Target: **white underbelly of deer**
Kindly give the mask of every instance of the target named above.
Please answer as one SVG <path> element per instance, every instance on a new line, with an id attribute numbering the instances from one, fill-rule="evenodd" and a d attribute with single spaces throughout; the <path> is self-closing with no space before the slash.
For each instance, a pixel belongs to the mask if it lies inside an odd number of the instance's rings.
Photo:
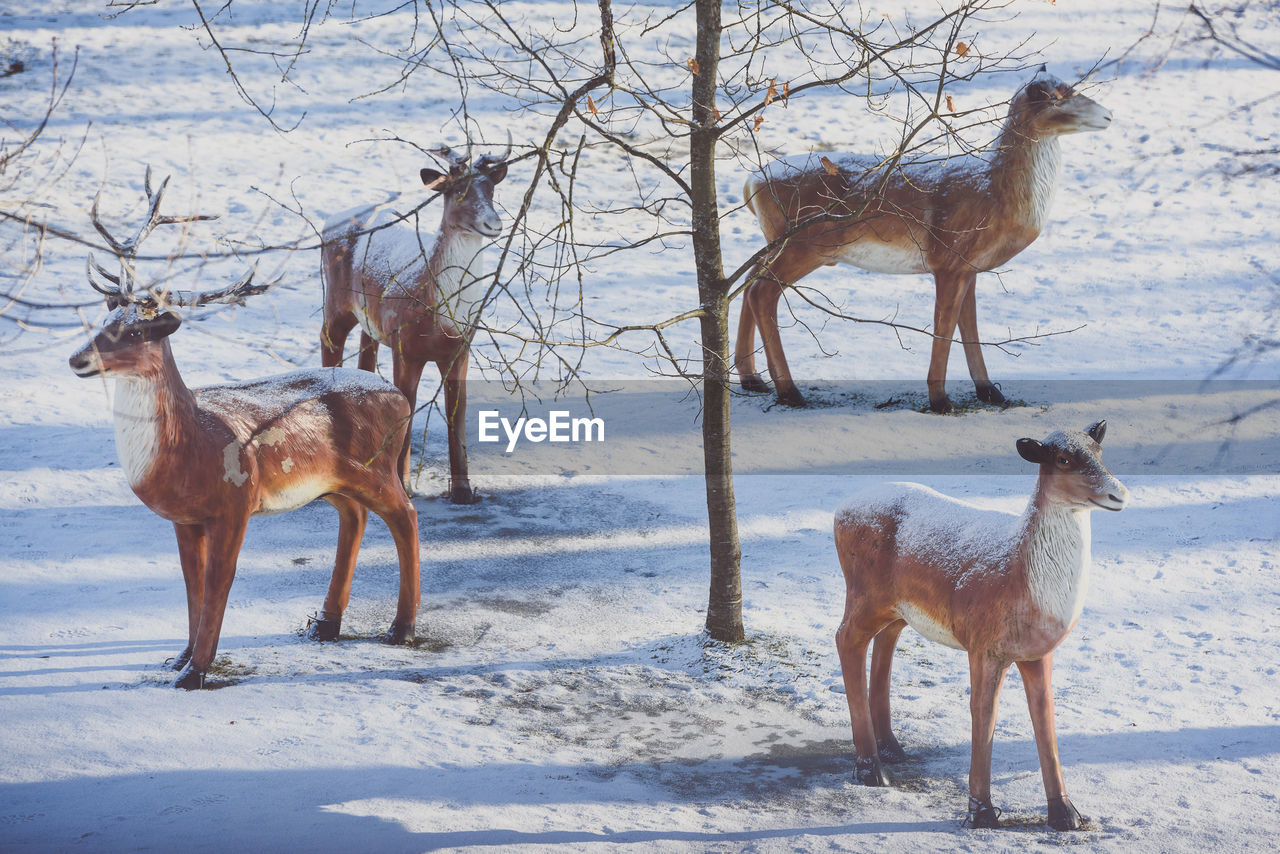
<path id="1" fill-rule="evenodd" d="M 330 481 L 318 479 L 305 479 L 287 483 L 285 487 L 273 492 L 264 491 L 260 500 L 259 508 L 255 511 L 255 515 L 268 515 L 286 512 L 302 507 L 324 494 L 334 491 L 335 487 Z"/>
<path id="2" fill-rule="evenodd" d="M 263 490 L 259 500 L 258 514 L 269 514 L 285 512 L 301 507 L 338 487 L 330 478 L 318 476 L 308 477 L 302 474 L 309 462 L 306 457 L 307 445 L 320 445 L 329 440 L 326 429 L 330 416 L 326 407 L 317 401 L 308 401 L 291 408 L 288 420 L 288 432 L 276 426 L 254 437 L 259 450 L 259 465 L 262 470 Z"/>
<path id="3" fill-rule="evenodd" d="M 362 293 L 358 293 L 352 303 L 352 311 L 361 330 L 375 340 L 379 340 L 382 335 L 378 324 L 374 323 L 367 301 Z"/>
<path id="4" fill-rule="evenodd" d="M 909 274 L 929 272 L 923 251 L 917 246 L 903 246 L 867 239 L 853 241 L 843 247 L 838 257 L 840 261 L 862 269 L 885 274 Z"/>
<path id="5" fill-rule="evenodd" d="M 931 641 L 956 649 L 965 648 L 949 629 L 935 620 L 922 610 L 908 602 L 902 602 L 897 605 L 896 610 L 899 616 L 907 622 L 909 626 L 922 636 Z"/>

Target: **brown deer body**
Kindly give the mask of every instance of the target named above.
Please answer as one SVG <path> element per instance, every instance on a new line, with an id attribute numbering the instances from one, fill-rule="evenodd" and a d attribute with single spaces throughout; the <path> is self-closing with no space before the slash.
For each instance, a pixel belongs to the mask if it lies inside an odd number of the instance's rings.
<path id="1" fill-rule="evenodd" d="M 997 144 L 989 156 L 971 155 L 889 167 L 879 158 L 854 155 L 809 156 L 778 160 L 747 180 L 743 196 L 770 242 L 791 235 L 756 268 L 754 281 L 745 290 L 735 351 L 735 366 L 746 391 L 769 390 L 754 368 L 755 332 L 758 327 L 779 402 L 797 407 L 806 403 L 791 377 L 779 335 L 777 306 L 784 289 L 823 265 L 845 263 L 880 273 L 933 275 L 936 293 L 931 358 L 927 378 L 931 409 L 938 412 L 953 411 L 945 390 L 947 362 L 954 332 L 958 324 L 970 373 L 981 401 L 1000 405 L 1006 401 L 987 374 L 977 329 L 975 281 L 978 273 L 1002 266 L 1034 241 L 1045 224 L 1060 169 L 1059 135 L 1107 127 L 1111 113 L 1042 70 L 1015 95 Z"/>
<path id="2" fill-rule="evenodd" d="M 332 217 L 324 226 L 322 259 L 325 287 L 321 363 L 330 367 L 342 363 L 346 337 L 358 323 L 362 329 L 358 367 L 375 371 L 379 342 L 392 349 L 393 381 L 414 408 L 421 374 L 428 360 L 436 364 L 442 378 L 450 463 L 451 502 L 463 505 L 477 500 L 470 486 L 465 447 L 466 382 L 470 340 L 487 289 L 476 273 L 483 249 L 501 232 L 501 220 L 493 204 L 494 186 L 505 178 L 508 151 L 498 157 L 483 156 L 469 169 L 465 159 L 443 149 L 452 162 L 449 175 L 430 169 L 420 170 L 424 185 L 438 186 L 445 202 L 440 228 L 434 240 L 424 241 L 413 223 L 384 204 L 355 209 Z M 410 430 L 400 451 L 400 470 L 406 490 L 410 490 Z"/>
<path id="3" fill-rule="evenodd" d="M 980 509 L 914 484 L 888 484 L 855 498 L 835 513 L 835 543 L 848 590 L 837 642 L 858 758 L 857 779 L 868 785 L 888 785 L 880 763 L 904 756 L 890 725 L 889 680 L 893 654 L 901 630 L 909 624 L 927 638 L 969 653 L 972 729 L 969 821 L 976 827 L 998 827 L 998 813 L 991 804 L 990 765 L 997 701 L 1009 665 L 1018 665 L 1027 695 L 1049 809 L 1049 824 L 1056 829 L 1077 829 L 1082 819 L 1067 797 L 1056 744 L 1051 677 L 1053 651 L 1070 632 L 1083 608 L 1091 560 L 1089 511 L 1097 508 L 1118 511 L 1128 502 L 1128 492 L 1099 460 L 1106 422 L 1099 422 L 1084 432 L 1058 432 L 1042 442 L 1019 439 L 1018 453 L 1041 468 L 1027 511 L 1020 515 Z M 868 691 L 866 648 L 874 641 Z"/>
<path id="4" fill-rule="evenodd" d="M 174 524 L 186 588 L 189 624 L 188 644 L 176 660 L 178 688 L 200 688 L 215 656 L 224 614 L 248 520 L 254 515 L 284 512 L 324 497 L 340 515 L 337 557 L 322 612 L 309 631 L 314 639 L 335 640 L 349 596 L 356 557 L 370 508 L 388 524 L 397 547 L 401 575 L 397 611 L 387 640 L 398 644 L 413 639 L 419 600 L 419 555 L 416 511 L 401 484 L 396 458 L 411 416 L 407 400 L 393 385 L 365 372 L 342 369 L 303 370 L 257 381 L 192 390 L 182 381 L 168 339 L 182 321 L 164 306 L 239 301 L 250 292 L 247 281 L 220 292 L 187 299 L 175 294 L 137 294 L 132 286 L 133 262 L 139 240 L 155 223 L 183 221 L 156 216 L 164 185 L 153 195 L 147 175 L 152 219 L 133 240 L 117 242 L 94 220 L 122 260 L 120 278 L 105 274 L 116 286 L 103 289 L 113 310 L 91 340 L 68 360 L 79 377 L 103 376 L 117 379 L 114 409 L 117 450 L 132 489 L 145 505 Z"/>

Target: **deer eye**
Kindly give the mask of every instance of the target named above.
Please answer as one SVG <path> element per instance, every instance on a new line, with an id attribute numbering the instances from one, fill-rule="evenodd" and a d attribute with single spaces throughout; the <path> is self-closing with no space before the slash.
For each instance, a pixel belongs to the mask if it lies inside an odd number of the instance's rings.
<path id="1" fill-rule="evenodd" d="M 1057 460 L 1057 464 L 1061 467 L 1066 468 L 1070 468 L 1072 464 L 1072 460 L 1064 456 L 1059 456 Z"/>

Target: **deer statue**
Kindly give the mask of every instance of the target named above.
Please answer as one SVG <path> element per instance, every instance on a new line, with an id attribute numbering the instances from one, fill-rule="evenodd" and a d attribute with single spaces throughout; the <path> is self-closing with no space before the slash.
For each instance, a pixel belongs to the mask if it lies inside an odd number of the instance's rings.
<path id="1" fill-rule="evenodd" d="M 930 408 L 944 414 L 954 410 L 945 390 L 947 362 L 956 324 L 979 401 L 1004 406 L 1006 398 L 988 376 L 977 331 L 976 274 L 1000 267 L 1032 243 L 1046 224 L 1060 168 L 1059 135 L 1107 128 L 1112 116 L 1106 109 L 1046 72 L 1044 66 L 1012 99 L 1005 123 L 993 151 L 910 163 L 859 155 L 803 156 L 777 160 L 746 180 L 744 201 L 758 219 L 767 241 L 778 246 L 757 265 L 744 295 L 735 350 L 735 365 L 744 391 L 769 391 L 755 368 L 755 332 L 758 327 L 778 400 L 788 406 L 806 405 L 790 374 L 778 328 L 778 304 L 784 289 L 820 267 L 841 262 L 882 274 L 932 274 L 935 286 L 932 353 L 927 378 Z"/>
<path id="2" fill-rule="evenodd" d="M 293 510 L 321 497 L 339 510 L 339 529 L 336 561 L 322 610 L 308 632 L 316 640 L 336 640 L 350 593 L 355 562 L 370 508 L 386 522 L 395 541 L 401 570 L 396 617 L 385 640 L 401 644 L 413 640 L 420 596 L 417 512 L 401 485 L 397 456 L 412 416 L 407 400 L 393 385 L 367 372 L 336 368 L 303 370 L 248 382 L 190 389 L 179 374 L 168 338 L 182 323 L 174 308 L 240 302 L 265 288 L 251 284 L 252 275 L 215 293 L 185 294 L 135 286 L 137 246 L 155 226 L 210 218 L 160 216 L 159 209 L 168 178 L 153 192 L 148 168 L 145 184 L 149 218 L 131 239 L 118 240 L 101 224 L 96 197 L 90 214 L 95 226 L 120 260 L 120 275 L 110 274 L 89 257 L 89 283 L 107 297 L 110 313 L 88 343 L 69 358 L 70 367 L 80 377 L 104 376 L 116 379 L 114 411 L 117 451 L 131 487 L 144 504 L 174 525 L 186 588 L 189 626 L 188 645 L 176 658 L 177 688 L 200 689 L 215 656 L 223 618 L 249 517 Z"/>
<path id="3" fill-rule="evenodd" d="M 886 484 L 858 496 L 835 513 L 834 538 L 846 585 L 845 612 L 836 636 L 857 754 L 856 781 L 873 787 L 890 784 L 880 764 L 905 758 L 890 725 L 889 681 L 893 655 L 901 631 L 908 624 L 927 639 L 967 652 L 971 687 L 970 701 L 972 730 L 968 823 L 975 827 L 999 827 L 998 812 L 991 803 L 990 766 L 998 696 L 1008 667 L 1017 664 L 1026 691 L 1048 804 L 1048 822 L 1056 830 L 1079 829 L 1083 820 L 1067 796 L 1056 741 L 1051 677 L 1053 652 L 1073 628 L 1082 611 L 1091 563 L 1089 512 L 1097 508 L 1119 512 L 1128 503 L 1128 491 L 1104 466 L 1099 456 L 1106 426 L 1101 420 L 1083 432 L 1055 432 L 1042 443 L 1026 438 L 1017 441 L 1018 454 L 1040 468 L 1030 503 L 1022 515 L 981 509 L 915 484 Z M 866 665 L 867 647 L 873 642 L 869 690 Z"/>
<path id="4" fill-rule="evenodd" d="M 512 144 L 508 135 L 507 149 L 497 156 L 483 155 L 468 166 L 468 158 L 443 146 L 435 150 L 449 161 L 448 173 L 423 167 L 420 180 L 443 195 L 444 207 L 438 234 L 424 242 L 413 220 L 383 204 L 352 209 L 329 218 L 323 229 L 322 269 L 325 286 L 321 357 L 324 366 L 341 365 L 347 335 L 357 323 L 361 326 L 359 368 L 375 371 L 379 342 L 392 349 L 393 381 L 414 408 L 420 378 L 426 362 L 434 361 L 442 377 L 450 466 L 450 501 L 465 505 L 478 500 L 470 485 L 465 446 L 466 382 L 470 341 L 487 289 L 477 272 L 483 249 L 501 233 L 501 220 L 493 201 L 495 186 L 505 178 Z M 410 436 L 407 432 L 399 457 L 400 470 L 406 489 L 412 491 L 410 476 Z"/>

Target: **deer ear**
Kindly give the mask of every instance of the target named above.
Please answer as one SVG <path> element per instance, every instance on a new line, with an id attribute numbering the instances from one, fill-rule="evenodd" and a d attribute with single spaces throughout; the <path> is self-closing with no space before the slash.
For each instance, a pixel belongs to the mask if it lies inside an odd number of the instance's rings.
<path id="1" fill-rule="evenodd" d="M 1022 438 L 1017 441 L 1016 445 L 1019 455 L 1025 460 L 1037 464 L 1041 464 L 1044 460 L 1045 455 L 1045 450 L 1042 444 L 1035 440 L 1028 438 Z"/>
<path id="2" fill-rule="evenodd" d="M 490 169 L 485 172 L 485 173 L 495 185 L 505 179 L 507 175 L 507 164 L 504 162 L 500 162 Z"/>
<path id="3" fill-rule="evenodd" d="M 1096 443 L 1101 444 L 1106 432 L 1106 420 L 1100 420 L 1088 428 L 1086 432 Z"/>
<path id="4" fill-rule="evenodd" d="M 448 177 L 446 174 L 430 168 L 422 168 L 420 171 L 420 177 L 424 185 L 428 187 L 432 187 L 438 182 Z"/>
<path id="5" fill-rule="evenodd" d="M 144 340 L 151 341 L 157 341 L 167 337 L 177 330 L 181 324 L 181 318 L 173 312 L 163 311 L 154 318 L 144 321 L 141 328 Z"/>

